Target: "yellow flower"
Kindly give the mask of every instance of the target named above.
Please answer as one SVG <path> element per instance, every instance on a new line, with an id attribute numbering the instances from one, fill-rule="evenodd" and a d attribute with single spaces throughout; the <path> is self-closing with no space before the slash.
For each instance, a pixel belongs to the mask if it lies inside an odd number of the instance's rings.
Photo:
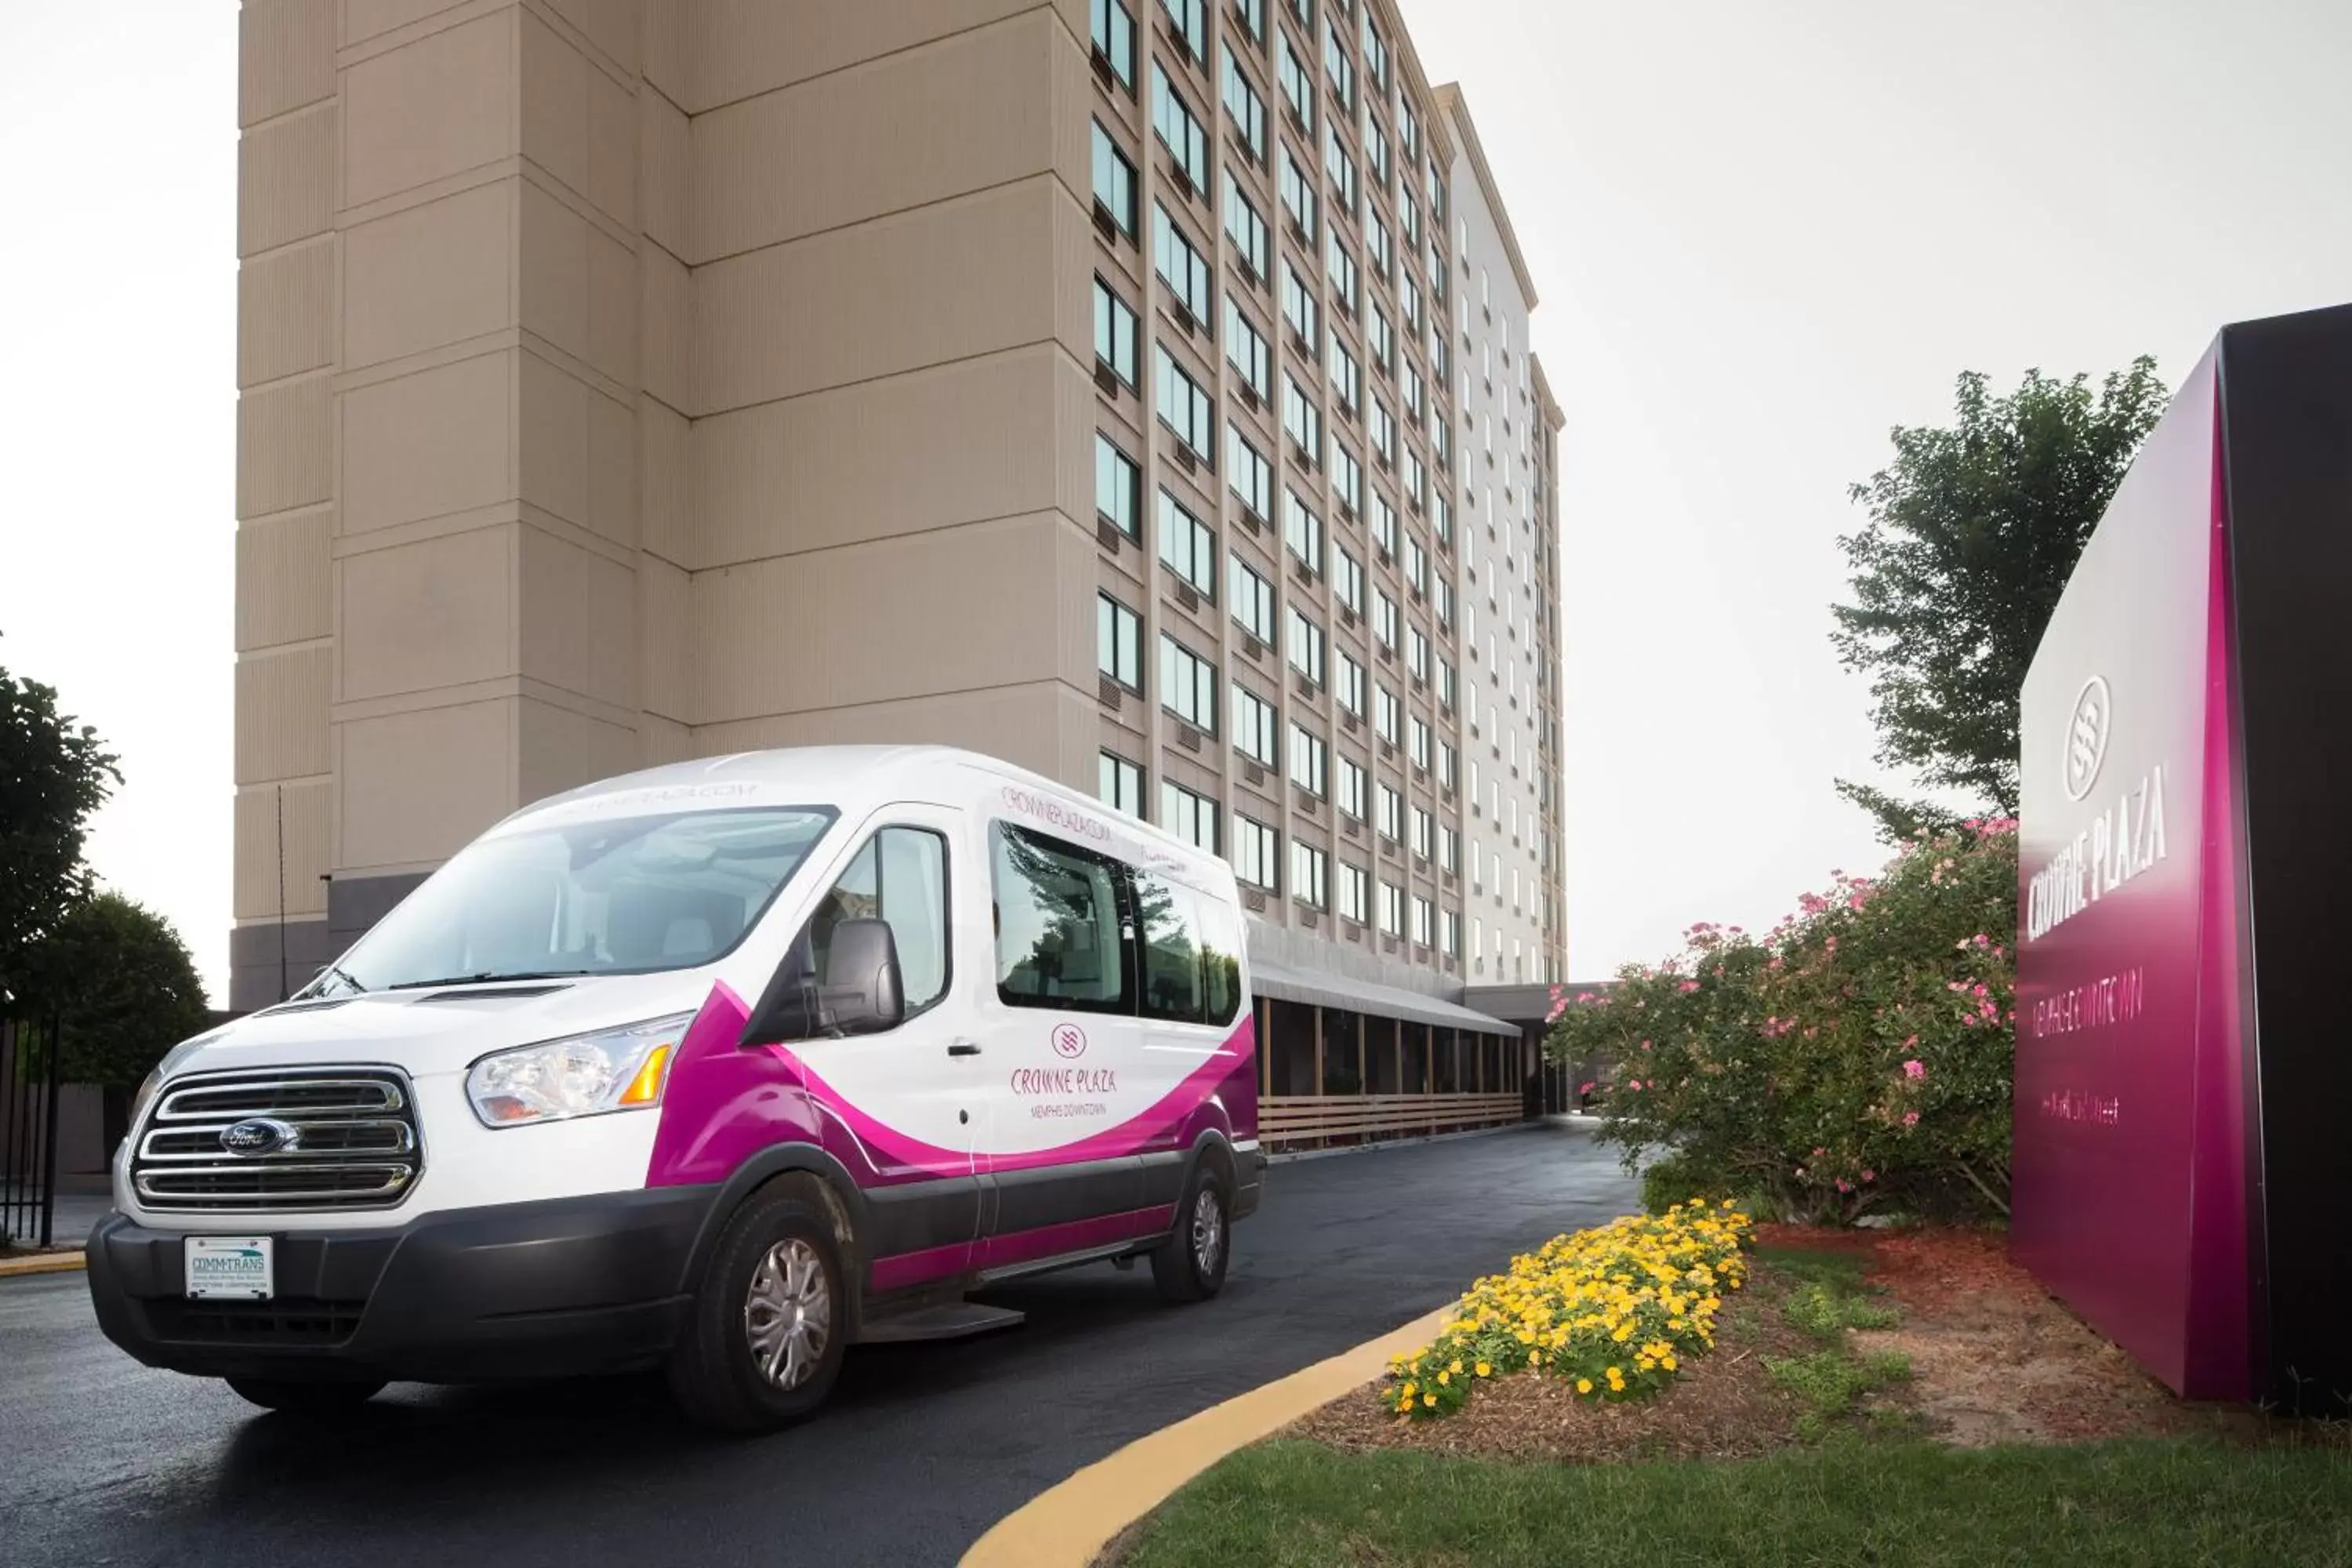
<path id="1" fill-rule="evenodd" d="M 1450 1384 L 1451 1372 L 1441 1372 L 1438 1375 L 1437 1382 L 1442 1385 Z"/>
<path id="2" fill-rule="evenodd" d="M 1580 1394 L 1590 1394 L 1592 1391 L 1593 1385 L 1590 1378 L 1579 1378 L 1576 1384 L 1577 1392 Z"/>
<path id="3" fill-rule="evenodd" d="M 1434 1395 L 1425 1394 L 1423 1397 L 1423 1407 L 1433 1407 L 1436 1402 Z"/>
<path id="4" fill-rule="evenodd" d="M 1475 1375 L 1481 1378 L 1485 1378 L 1490 1375 L 1491 1370 L 1490 1363 L 1481 1360 L 1475 1365 Z"/>

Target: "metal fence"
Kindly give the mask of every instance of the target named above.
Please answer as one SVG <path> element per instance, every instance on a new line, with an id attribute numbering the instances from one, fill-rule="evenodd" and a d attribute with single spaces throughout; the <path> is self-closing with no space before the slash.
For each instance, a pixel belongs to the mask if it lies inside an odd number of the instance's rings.
<path id="1" fill-rule="evenodd" d="M 0 1014 L 0 1244 L 47 1247 L 53 1244 L 58 1173 L 58 1034 L 55 1019 Z"/>

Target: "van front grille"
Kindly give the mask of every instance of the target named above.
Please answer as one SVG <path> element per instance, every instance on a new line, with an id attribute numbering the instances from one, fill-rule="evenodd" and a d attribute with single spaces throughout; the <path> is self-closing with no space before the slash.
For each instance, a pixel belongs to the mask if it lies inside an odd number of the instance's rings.
<path id="1" fill-rule="evenodd" d="M 143 1206 L 160 1210 L 247 1212 L 383 1208 L 399 1204 L 422 1170 L 421 1139 L 409 1085 L 400 1074 L 383 1068 L 324 1068 L 214 1074 L 183 1079 L 163 1093 L 140 1137 L 131 1162 L 131 1183 Z M 224 1135 L 246 1123 L 261 1123 L 240 1152 Z"/>

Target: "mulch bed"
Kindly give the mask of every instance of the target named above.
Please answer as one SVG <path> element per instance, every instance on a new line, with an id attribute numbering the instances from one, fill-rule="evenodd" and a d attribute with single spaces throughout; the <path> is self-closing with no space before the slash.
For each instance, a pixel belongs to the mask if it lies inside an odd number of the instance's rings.
<path id="1" fill-rule="evenodd" d="M 1967 1229 L 1845 1232 L 1764 1224 L 1754 1234 L 1761 1248 L 1834 1249 L 1864 1258 L 1868 1279 L 1884 1289 L 1903 1312 L 1898 1328 L 1853 1334 L 1855 1351 L 1896 1350 L 1910 1358 L 1912 1379 L 1869 1398 L 1909 1410 L 1924 1435 L 1959 1447 L 2174 1434 L 2223 1419 L 2181 1403 L 2068 1310 L 2010 1258 L 2000 1232 Z M 1566 1384 L 1528 1373 L 1490 1383 L 1461 1411 L 1444 1420 L 1405 1423 L 1383 1409 L 1368 1386 L 1304 1418 L 1286 1433 L 1349 1449 L 1389 1448 L 1574 1462 L 1754 1456 L 1792 1445 L 1798 1404 L 1768 1380 L 1762 1358 L 1805 1355 L 1819 1347 L 1778 1310 L 1789 1281 L 1760 1262 L 1745 1289 L 1728 1300 L 1715 1351 L 1690 1361 L 1669 1389 L 1651 1401 L 1612 1405 L 1577 1397 Z"/>

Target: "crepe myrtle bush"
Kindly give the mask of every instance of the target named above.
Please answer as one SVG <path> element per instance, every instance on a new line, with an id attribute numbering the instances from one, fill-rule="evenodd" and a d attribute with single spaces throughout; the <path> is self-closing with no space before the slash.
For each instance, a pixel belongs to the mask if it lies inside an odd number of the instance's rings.
<path id="1" fill-rule="evenodd" d="M 1652 1164 L 1669 1200 L 1711 1187 L 1748 1194 L 1761 1209 L 1795 1218 L 1847 1225 L 1874 1211 L 1979 1218 L 2008 1214 L 2015 963 L 2017 836 L 2013 818 L 1974 820 L 1945 833 L 1914 837 L 1875 879 L 1840 874 L 1764 936 L 1703 923 L 1687 931 L 1684 952 L 1660 964 L 1627 966 L 1607 991 L 1570 992 L 1548 1038 L 1555 1062 L 1608 1062 L 1590 1089 L 1607 1107 L 1601 1137 L 1620 1147 L 1629 1170 Z"/>

